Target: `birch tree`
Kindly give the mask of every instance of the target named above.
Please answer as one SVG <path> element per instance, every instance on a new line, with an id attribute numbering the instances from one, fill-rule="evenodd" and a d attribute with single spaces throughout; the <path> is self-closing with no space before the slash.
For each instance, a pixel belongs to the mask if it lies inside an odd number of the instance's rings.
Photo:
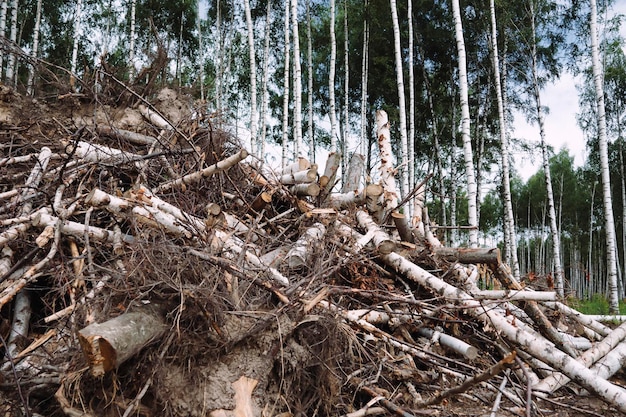
<path id="1" fill-rule="evenodd" d="M 331 50 L 329 70 L 329 97 L 331 134 L 330 143 L 330 152 L 337 152 L 336 125 L 336 118 L 335 85 L 336 55 L 335 15 L 335 0 L 330 0 L 330 32 Z"/>
<path id="2" fill-rule="evenodd" d="M 283 170 L 287 166 L 288 158 L 287 152 L 288 148 L 288 130 L 289 126 L 288 122 L 289 110 L 289 78 L 290 56 L 290 29 L 289 25 L 290 19 L 290 1 L 285 1 L 284 20 L 284 73 L 283 96 L 282 144 L 282 166 Z"/>
<path id="3" fill-rule="evenodd" d="M 298 16 L 298 0 L 291 0 L 292 23 L 293 37 L 293 42 L 294 48 L 293 52 L 294 66 L 294 112 L 294 130 L 295 142 L 294 159 L 302 155 L 302 150 L 302 78 L 301 61 Z"/>
<path id="4" fill-rule="evenodd" d="M 77 68 L 77 62 L 78 46 L 80 34 L 81 26 L 82 0 L 77 0 L 74 17 L 74 29 L 73 46 L 72 51 L 70 73 L 71 71 L 70 80 L 70 84 L 73 90 L 74 86 L 76 72 Z"/>
<path id="5" fill-rule="evenodd" d="M 458 72 L 460 88 L 461 120 L 461 128 L 467 185 L 468 195 L 468 217 L 470 229 L 469 234 L 469 241 L 470 247 L 478 247 L 478 242 L 477 193 L 477 187 L 475 178 L 471 139 L 470 134 L 470 120 L 467 73 L 466 56 L 462 22 L 461 18 L 459 0 L 452 0 L 452 8 L 455 25 L 455 32 L 458 54 Z"/>
<path id="6" fill-rule="evenodd" d="M 619 310 L 616 251 L 615 228 L 612 204 L 610 176 L 608 154 L 608 144 L 606 124 L 606 116 L 603 83 L 603 73 L 599 56 L 599 44 L 597 26 L 597 7 L 596 0 L 590 0 L 591 11 L 590 18 L 590 28 L 593 76 L 595 88 L 597 122 L 598 128 L 599 146 L 604 209 L 607 258 L 607 266 L 609 290 L 609 302 L 610 314 L 618 314 Z"/>
<path id="7" fill-rule="evenodd" d="M 507 237 L 508 249 L 506 252 L 508 256 L 507 261 L 512 267 L 514 275 L 518 280 L 520 275 L 519 265 L 517 257 L 517 249 L 515 227 L 511 195 L 509 161 L 509 147 L 507 133 L 507 125 L 504 110 L 500 69 L 500 64 L 498 51 L 496 17 L 494 0 L 490 0 L 491 30 L 491 45 L 493 61 L 496 97 L 497 99 L 500 134 L 501 156 L 502 182 L 504 198 L 504 207 L 505 215 L 504 230 Z"/>
<path id="8" fill-rule="evenodd" d="M 342 183 L 345 184 L 348 162 L 348 146 L 349 124 L 349 42 L 348 17 L 347 0 L 344 0 L 344 93 L 343 120 L 344 118 L 343 128 L 342 155 L 344 155 L 342 167 Z"/>
<path id="9" fill-rule="evenodd" d="M 265 143 L 267 132 L 267 111 L 269 98 L 268 87 L 269 80 L 270 40 L 270 29 L 272 18 L 272 4 L 271 0 L 268 0 L 267 4 L 265 28 L 265 42 L 264 47 L 263 70 L 262 88 L 261 90 L 263 94 L 261 105 L 261 113 L 260 117 L 261 125 L 261 131 L 259 143 L 259 156 L 264 159 L 265 151 Z"/>
<path id="10" fill-rule="evenodd" d="M 36 9 L 35 24 L 33 36 L 33 45 L 31 53 L 31 58 L 36 59 L 38 55 L 39 43 L 40 30 L 41 16 L 42 0 L 38 0 L 37 3 Z M 33 88 L 35 72 L 35 67 L 34 63 L 29 66 L 29 74 L 27 84 L 27 95 L 33 95 Z"/>
<path id="11" fill-rule="evenodd" d="M 415 187 L 415 164 L 414 160 L 415 154 L 415 92 L 414 65 L 414 46 L 413 21 L 412 0 L 408 0 L 407 4 L 408 26 L 408 35 L 409 41 L 408 45 L 409 87 L 409 121 L 408 144 L 408 157 L 409 159 L 408 174 L 409 187 Z M 412 208 L 412 204 L 408 204 L 409 210 Z"/>
<path id="12" fill-rule="evenodd" d="M 0 8 L 0 36 L 4 37 L 6 32 L 6 18 L 9 0 L 2 0 Z M 0 79 L 2 79 L 3 62 L 4 58 L 3 52 L 0 56 Z"/>
<path id="13" fill-rule="evenodd" d="M 361 68 L 361 129 L 360 134 L 361 148 L 361 152 L 367 159 L 369 162 L 369 139 L 367 133 L 367 119 L 368 75 L 369 53 L 369 23 L 367 17 L 367 13 L 364 13 L 363 28 L 363 42 Z M 369 1 L 365 0 L 364 5 L 365 12 L 367 10 Z"/>
<path id="14" fill-rule="evenodd" d="M 536 118 L 540 133 L 540 142 L 542 154 L 542 160 L 548 204 L 548 214 L 552 239 L 552 243 L 555 281 L 557 291 L 562 298 L 564 295 L 564 288 L 563 271 L 561 262 L 560 247 L 560 234 L 558 230 L 549 162 L 549 157 L 546 143 L 545 124 L 545 120 L 542 107 L 538 73 L 536 38 L 536 17 L 534 4 L 534 0 L 529 1 L 530 10 L 531 30 L 532 37 L 531 41 L 532 77 L 533 91 L 536 107 Z"/>
<path id="15" fill-rule="evenodd" d="M 136 22 L 136 0 L 131 0 L 130 21 L 129 47 L 129 79 L 132 81 L 135 75 L 135 46 L 136 28 L 135 30 Z M 200 49 L 202 46 L 200 43 Z M 200 29 L 200 22 L 199 27 Z M 201 82 L 202 85 L 202 79 Z"/>
<path id="16" fill-rule="evenodd" d="M 403 71 L 401 48 L 400 33 L 397 9 L 395 0 L 390 0 L 394 37 L 395 64 L 396 70 L 396 78 L 399 100 L 399 123 L 401 142 L 402 190 L 402 196 L 406 195 L 409 191 L 408 158 L 408 144 L 406 120 L 406 108 Z"/>
<path id="17" fill-rule="evenodd" d="M 244 0 L 244 4 L 247 27 L 250 67 L 250 99 L 251 103 L 250 112 L 250 149 L 252 154 L 256 154 L 257 128 L 257 90 L 256 79 L 257 75 L 256 64 L 256 57 L 253 22 L 252 19 L 249 0 Z"/>
<path id="18" fill-rule="evenodd" d="M 10 85 L 14 85 L 15 78 L 16 58 L 15 54 L 10 53 L 8 57 L 8 61 L 6 71 L 6 76 L 5 80 L 6 84 Z M 12 5 L 11 14 L 10 42 L 15 43 L 17 39 L 17 18 L 18 0 L 13 0 Z"/>
<path id="19" fill-rule="evenodd" d="M 313 62 L 312 39 L 311 12 L 311 0 L 307 0 L 306 6 L 307 22 L 307 81 L 308 101 L 307 105 L 308 113 L 307 137 L 309 141 L 309 159 L 313 164 L 315 161 L 315 141 L 313 135 L 313 120 L 314 116 L 313 101 Z"/>

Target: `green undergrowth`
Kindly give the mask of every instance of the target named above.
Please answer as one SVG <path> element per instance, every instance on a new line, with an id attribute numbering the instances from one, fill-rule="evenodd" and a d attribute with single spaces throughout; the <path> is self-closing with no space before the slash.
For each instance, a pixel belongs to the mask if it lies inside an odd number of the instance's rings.
<path id="1" fill-rule="evenodd" d="M 600 294 L 595 294 L 589 299 L 578 299 L 571 297 L 568 298 L 568 305 L 584 314 L 595 315 L 609 315 L 609 300 L 604 296 Z M 620 315 L 626 315 L 626 302 L 622 299 L 619 303 L 619 309 Z"/>

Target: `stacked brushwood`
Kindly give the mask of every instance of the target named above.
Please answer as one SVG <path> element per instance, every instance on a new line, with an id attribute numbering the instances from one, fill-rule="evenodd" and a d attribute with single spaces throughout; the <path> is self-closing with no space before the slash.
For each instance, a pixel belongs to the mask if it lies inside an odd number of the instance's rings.
<path id="1" fill-rule="evenodd" d="M 171 90 L 122 109 L 65 97 L 45 103 L 30 102 L 5 89 L 1 94 L 0 223 L 0 352 L 0 415 L 61 416 L 250 416 L 479 415 L 541 415 L 560 408 L 570 414 L 583 413 L 598 398 L 604 400 L 603 416 L 626 412 L 626 390 L 620 385 L 619 372 L 626 356 L 626 325 L 609 327 L 568 307 L 552 292 L 525 288 L 502 262 L 497 248 L 452 248 L 440 243 L 424 202 L 427 180 L 416 186 L 406 204 L 396 189 L 386 113 L 377 112 L 380 170 L 377 183 L 366 183 L 362 156 L 354 155 L 340 190 L 337 177 L 340 155 L 331 153 L 323 171 L 302 157 L 280 172 L 272 171 L 242 148 L 223 128 L 217 115 L 207 115 Z M 586 405 L 567 400 L 571 392 L 591 398 Z M 502 289 L 483 290 L 487 278 Z"/>

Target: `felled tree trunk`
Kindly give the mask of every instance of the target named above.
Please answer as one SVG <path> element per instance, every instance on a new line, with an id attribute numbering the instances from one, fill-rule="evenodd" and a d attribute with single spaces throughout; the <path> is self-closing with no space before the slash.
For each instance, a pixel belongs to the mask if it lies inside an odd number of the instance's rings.
<path id="1" fill-rule="evenodd" d="M 92 324 L 79 331 L 78 336 L 83 352 L 91 368 L 92 374 L 98 377 L 118 367 L 125 361 L 135 355 L 144 347 L 164 334 L 167 329 L 164 319 L 156 307 L 134 312 L 126 313 L 105 322 Z"/>
<path id="2" fill-rule="evenodd" d="M 482 321 L 487 326 L 494 327 L 503 336 L 520 348 L 565 374 L 577 383 L 604 400 L 618 408 L 621 412 L 626 412 L 626 390 L 611 383 L 605 379 L 598 378 L 596 374 L 567 354 L 556 348 L 554 344 L 542 337 L 539 337 L 511 324 L 504 316 L 492 309 L 485 309 L 481 303 L 462 290 L 449 284 L 409 261 L 401 255 L 392 252 L 388 254 L 381 254 L 381 258 L 388 266 L 437 295 L 457 301 L 469 314 Z M 369 223 L 363 222 L 359 219 L 360 223 L 369 230 L 373 222 Z M 375 238 L 381 239 L 384 234 L 376 233 Z"/>

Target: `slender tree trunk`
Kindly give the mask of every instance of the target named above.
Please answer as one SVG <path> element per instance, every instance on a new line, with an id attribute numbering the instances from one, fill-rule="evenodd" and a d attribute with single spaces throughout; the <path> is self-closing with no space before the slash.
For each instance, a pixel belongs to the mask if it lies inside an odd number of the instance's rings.
<path id="1" fill-rule="evenodd" d="M 469 232 L 469 241 L 470 247 L 478 247 L 478 236 L 477 197 L 477 187 L 475 177 L 472 149 L 470 134 L 470 119 L 468 93 L 468 87 L 466 61 L 466 55 L 463 34 L 463 30 L 460 11 L 459 0 L 452 0 L 452 6 L 455 23 L 455 31 L 458 53 L 459 80 L 460 86 L 461 122 L 464 155 L 468 194 L 468 215 L 469 225 L 473 227 Z"/>
<path id="2" fill-rule="evenodd" d="M 601 168 L 601 172 L 605 218 L 605 226 L 607 254 L 607 266 L 609 290 L 609 294 L 610 314 L 617 314 L 619 310 L 617 276 L 616 247 L 614 218 L 613 214 L 610 179 L 608 153 L 608 143 L 606 127 L 606 119 L 603 84 L 603 76 L 602 69 L 599 57 L 599 45 L 597 27 L 597 7 L 596 0 L 590 0 L 591 10 L 590 23 L 593 73 L 595 85 L 597 118 L 599 139 L 599 145 Z"/>
<path id="3" fill-rule="evenodd" d="M 30 56 L 34 59 L 38 57 L 39 42 L 40 30 L 41 16 L 42 0 L 38 0 L 37 3 L 34 32 L 33 37 L 33 48 Z M 31 64 L 29 70 L 29 75 L 27 85 L 27 95 L 32 96 L 34 92 L 34 84 L 35 72 L 36 68 L 34 64 Z"/>
<path id="4" fill-rule="evenodd" d="M 256 154 L 257 130 L 257 90 L 256 79 L 257 75 L 256 64 L 256 57 L 253 22 L 252 20 L 249 0 L 244 0 L 245 13 L 247 26 L 250 67 L 250 95 L 251 99 L 250 118 L 250 148 L 252 155 Z"/>
<path id="5" fill-rule="evenodd" d="M 348 25 L 347 4 L 347 0 L 344 0 L 344 107 L 344 114 L 342 150 L 342 155 L 344 156 L 342 159 L 342 185 L 346 183 L 347 175 L 347 166 L 349 161 L 348 154 L 349 119 L 349 46 Z"/>
<path id="6" fill-rule="evenodd" d="M 308 72 L 307 76 L 308 82 L 308 118 L 307 135 L 309 142 L 309 159 L 313 164 L 315 161 L 315 141 L 313 133 L 314 124 L 313 123 L 314 114 L 313 103 L 313 68 L 312 45 L 312 36 L 311 15 L 310 4 L 311 0 L 307 0 L 306 8 L 307 6 L 307 68 Z"/>
<path id="7" fill-rule="evenodd" d="M 298 14 L 298 0 L 291 0 L 293 39 L 293 43 L 294 47 L 293 51 L 294 69 L 294 99 L 295 103 L 294 110 L 294 130 L 295 142 L 294 159 L 301 156 L 303 154 L 302 147 L 302 80 L 301 61 L 299 41 Z"/>
<path id="8" fill-rule="evenodd" d="M 408 74 L 409 78 L 409 120 L 408 143 L 408 158 L 409 162 L 408 171 L 408 176 L 409 188 L 407 192 L 411 191 L 410 189 L 415 186 L 415 129 L 415 88 L 414 65 L 414 44 L 412 0 L 408 0 L 407 4 L 408 24 L 408 35 L 409 39 L 408 48 L 408 62 L 409 70 Z M 409 210 L 414 206 L 409 203 L 408 205 Z"/>
<path id="9" fill-rule="evenodd" d="M 288 121 L 289 111 L 289 79 L 290 57 L 290 29 L 289 25 L 290 19 L 290 2 L 285 0 L 285 7 L 284 14 L 285 12 L 284 28 L 285 32 L 284 37 L 284 75 L 283 98 L 283 110 L 282 133 L 282 166 L 283 170 L 287 166 L 288 158 L 288 135 L 289 125 Z"/>
<path id="10" fill-rule="evenodd" d="M 624 170 L 624 141 L 625 140 L 621 139 L 619 146 L 619 163 L 621 177 L 622 195 L 622 257 L 623 261 L 622 268 L 626 268 L 626 180 L 623 175 L 626 175 L 626 170 Z M 626 276 L 626 272 L 622 274 L 622 282 Z M 620 131 L 619 137 L 622 137 L 621 132 L 621 127 L 617 127 Z M 624 296 L 624 293 L 620 294 L 620 298 Z M 624 288 L 623 284 L 621 288 Z"/>
<path id="11" fill-rule="evenodd" d="M 215 97 L 216 107 L 218 111 L 222 111 L 222 79 L 224 64 L 224 38 L 222 32 L 222 23 L 221 0 L 216 0 L 216 18 L 217 48 L 216 54 L 217 56 L 217 75 L 215 81 Z"/>
<path id="12" fill-rule="evenodd" d="M 264 162 L 265 158 L 265 143 L 267 132 L 267 110 L 269 98 L 268 88 L 269 76 L 270 39 L 270 29 L 272 18 L 272 4 L 271 0 L 268 0 L 267 7 L 265 29 L 264 57 L 263 64 L 262 94 L 261 113 L 260 117 L 261 129 L 259 144 L 259 156 Z"/>
<path id="13" fill-rule="evenodd" d="M 9 0 L 2 0 L 0 11 L 0 36 L 5 36 L 6 32 L 6 18 Z M 4 52 L 0 56 L 0 79 L 2 79 L 3 72 L 3 68 Z"/>
<path id="14" fill-rule="evenodd" d="M 366 16 L 363 23 L 363 44 L 361 70 L 361 131 L 360 135 L 361 147 L 361 152 L 369 161 L 369 137 L 367 133 L 367 109 L 368 87 L 367 89 L 368 79 L 369 53 L 369 23 Z M 367 11 L 369 1 L 365 0 L 364 9 Z"/>
<path id="15" fill-rule="evenodd" d="M 507 125 L 504 112 L 504 108 L 500 70 L 500 63 L 498 51 L 497 38 L 496 17 L 494 0 L 490 0 L 491 27 L 492 25 L 491 36 L 495 85 L 500 129 L 502 180 L 504 199 L 504 206 L 505 216 L 504 227 L 508 240 L 510 258 L 507 258 L 507 262 L 511 265 L 513 272 L 515 278 L 519 280 L 520 275 L 515 235 L 515 229 L 510 186 L 509 155 L 509 149 L 507 133 Z"/>
<path id="16" fill-rule="evenodd" d="M 394 36 L 395 63 L 396 71 L 396 79 L 399 98 L 399 125 L 401 140 L 401 156 L 402 176 L 401 196 L 405 195 L 409 192 L 408 153 L 408 144 L 406 120 L 407 120 L 403 70 L 401 48 L 401 43 L 397 9 L 395 0 L 390 0 L 390 4 L 392 17 Z"/>
<path id="17" fill-rule="evenodd" d="M 336 46 L 335 23 L 335 17 L 336 13 L 335 8 L 335 0 L 330 0 L 330 29 L 331 51 L 329 73 L 329 95 L 331 134 L 330 142 L 331 152 L 337 152 L 336 114 L 335 91 L 335 81 L 336 59 Z"/>
<path id="18" fill-rule="evenodd" d="M 183 28 L 183 24 L 184 16 L 182 11 L 180 15 L 179 36 L 177 48 L 176 70 L 175 76 L 178 88 L 180 88 L 182 84 L 181 80 L 182 62 L 182 44 L 183 36 L 182 38 Z"/>
<path id="19" fill-rule="evenodd" d="M 198 42 L 198 47 L 199 61 L 198 65 L 199 69 L 198 72 L 198 76 L 200 87 L 200 91 L 201 101 L 204 101 L 205 97 L 204 90 L 204 62 L 205 64 L 204 55 L 204 47 L 202 33 L 202 21 L 200 13 L 200 0 L 196 4 L 198 11 L 197 20 Z M 132 67 L 132 60 L 131 62 L 131 69 Z M 132 1 L 136 3 L 136 0 Z"/>
<path id="20" fill-rule="evenodd" d="M 136 26 L 136 0 L 131 0 L 131 6 L 129 43 L 129 80 L 133 81 L 135 74 L 135 65 L 134 67 L 135 59 L 135 48 Z"/>
<path id="21" fill-rule="evenodd" d="M 9 85 L 13 86 L 15 82 L 16 56 L 12 53 L 10 53 L 8 57 L 8 61 L 7 65 L 5 82 Z M 10 41 L 15 44 L 17 37 L 17 22 L 18 0 L 13 0 L 11 14 L 11 20 Z"/>
<path id="22" fill-rule="evenodd" d="M 72 52 L 70 73 L 71 71 L 70 80 L 70 84 L 73 90 L 74 88 L 75 78 L 77 67 L 78 42 L 80 36 L 81 26 L 82 0 L 78 0 L 76 5 L 74 19 L 74 35 Z"/>

